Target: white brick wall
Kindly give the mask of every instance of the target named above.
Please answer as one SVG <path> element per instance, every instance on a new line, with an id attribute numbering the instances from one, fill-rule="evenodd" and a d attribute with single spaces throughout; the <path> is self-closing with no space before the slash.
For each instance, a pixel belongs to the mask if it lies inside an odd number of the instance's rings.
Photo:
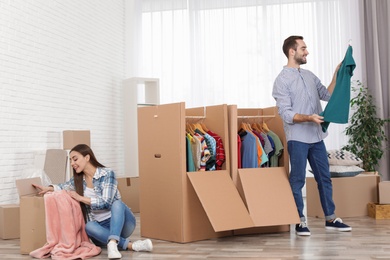
<path id="1" fill-rule="evenodd" d="M 119 174 L 123 174 L 123 120 L 121 94 L 121 84 L 125 74 L 125 16 L 124 0 L 0 0 L 0 188 L 0 204 L 18 202 L 18 197 L 14 182 L 34 166 L 34 155 L 49 148 L 62 148 L 62 131 L 72 129 L 91 129 L 91 145 L 99 161 L 107 166 L 111 167 Z"/>

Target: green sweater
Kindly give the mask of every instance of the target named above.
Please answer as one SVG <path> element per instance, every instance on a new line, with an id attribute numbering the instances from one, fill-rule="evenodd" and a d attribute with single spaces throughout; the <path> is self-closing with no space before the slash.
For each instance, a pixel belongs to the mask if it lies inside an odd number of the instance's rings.
<path id="1" fill-rule="evenodd" d="M 337 123 L 348 123 L 350 102 L 350 98 L 351 78 L 354 70 L 356 66 L 355 62 L 352 56 L 352 46 L 349 46 L 346 53 L 343 61 L 340 68 L 337 73 L 336 85 L 329 101 L 323 112 L 320 115 L 324 117 L 324 122 L 321 124 L 323 132 L 326 132 L 330 122 Z"/>

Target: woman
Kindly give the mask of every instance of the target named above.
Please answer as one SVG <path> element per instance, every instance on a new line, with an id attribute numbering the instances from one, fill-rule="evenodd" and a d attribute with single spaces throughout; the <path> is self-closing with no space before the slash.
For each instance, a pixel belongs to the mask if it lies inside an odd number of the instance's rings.
<path id="1" fill-rule="evenodd" d="M 86 224 L 86 232 L 93 242 L 100 246 L 107 244 L 108 259 L 117 259 L 122 257 L 117 247 L 123 250 L 146 251 L 152 251 L 153 247 L 152 243 L 150 239 L 140 240 L 133 242 L 129 241 L 129 236 L 133 233 L 136 223 L 135 217 L 131 210 L 122 202 L 120 194 L 117 188 L 117 182 L 114 171 L 98 162 L 93 152 L 89 146 L 84 144 L 79 144 L 70 150 L 70 159 L 73 170 L 73 177 L 67 182 L 60 184 L 47 187 L 37 185 L 33 185 L 40 190 L 39 194 L 43 194 L 47 192 L 59 190 L 67 190 L 70 196 L 74 199 L 80 202 Z"/>

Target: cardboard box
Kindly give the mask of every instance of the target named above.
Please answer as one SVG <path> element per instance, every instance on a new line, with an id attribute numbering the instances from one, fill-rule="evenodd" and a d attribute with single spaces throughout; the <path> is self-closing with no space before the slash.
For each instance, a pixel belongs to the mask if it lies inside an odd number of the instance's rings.
<path id="1" fill-rule="evenodd" d="M 390 219 L 390 205 L 386 204 L 369 203 L 367 204 L 368 216 L 377 219 Z"/>
<path id="2" fill-rule="evenodd" d="M 62 149 L 47 149 L 46 152 L 44 167 L 44 172 L 46 173 L 50 180 L 52 184 L 57 184 L 62 183 L 66 181 L 66 170 L 68 162 L 68 160 L 67 151 Z"/>
<path id="3" fill-rule="evenodd" d="M 42 185 L 41 180 L 38 176 L 37 178 L 33 178 L 23 179 L 16 180 L 16 185 L 20 198 L 20 254 L 28 254 L 32 251 L 41 247 L 45 245 L 46 241 L 45 205 L 43 196 L 37 195 L 37 190 L 31 184 L 37 184 Z"/>
<path id="4" fill-rule="evenodd" d="M 230 177 L 229 148 L 227 120 L 227 105 L 221 105 L 199 108 L 185 109 L 185 103 L 176 103 L 156 106 L 138 108 L 140 202 L 140 208 L 141 236 L 146 237 L 182 243 L 233 235 L 232 230 L 255 226 L 239 194 Z M 219 135 L 224 143 L 226 160 L 221 171 L 186 172 L 186 147 L 185 132 L 186 120 L 200 120 L 211 130 Z M 169 133 L 169 138 L 162 138 L 155 134 L 157 130 L 162 133 Z"/>
<path id="5" fill-rule="evenodd" d="M 86 144 L 91 147 L 90 135 L 90 131 L 88 130 L 64 130 L 63 133 L 63 149 L 68 150 L 72 149 L 75 146 L 79 144 Z"/>
<path id="6" fill-rule="evenodd" d="M 64 130 L 63 133 L 63 149 L 66 150 L 70 150 L 74 147 L 79 144 L 85 144 L 91 147 L 90 132 L 89 130 Z M 70 162 L 70 160 L 66 168 L 66 180 L 69 180 L 73 175 L 73 171 Z"/>
<path id="7" fill-rule="evenodd" d="M 390 204 L 390 181 L 381 181 L 378 186 L 379 192 L 379 204 Z"/>
<path id="8" fill-rule="evenodd" d="M 139 177 L 119 177 L 117 178 L 118 182 L 118 188 L 120 192 L 122 199 L 123 202 L 131 209 L 133 213 L 139 213 L 140 211 L 139 198 Z"/>
<path id="9" fill-rule="evenodd" d="M 332 178 L 333 190 L 333 198 L 336 207 L 335 214 L 339 217 L 353 217 L 366 216 L 368 215 L 367 208 L 367 204 L 371 202 L 378 203 L 378 187 L 379 177 L 378 175 L 364 174 L 360 174 L 354 177 L 342 177 Z M 306 194 L 307 216 L 311 217 L 324 218 L 324 215 L 319 198 L 317 184 L 314 177 L 306 177 Z"/>
<path id="10" fill-rule="evenodd" d="M 20 215 L 19 205 L 17 204 L 8 204 L 6 205 L 0 205 L 0 238 L 5 239 L 15 239 L 20 237 L 20 225 L 19 221 Z"/>
<path id="11" fill-rule="evenodd" d="M 283 126 L 283 122 L 278 113 L 276 107 L 239 109 L 235 104 L 228 107 L 229 115 L 229 127 L 231 159 L 231 177 L 241 196 L 247 207 L 255 227 L 250 229 L 240 230 L 235 230 L 234 234 L 268 233 L 285 232 L 290 232 L 290 224 L 295 224 L 300 222 L 288 178 L 289 166 L 289 157 L 287 151 L 287 146 Z M 278 160 L 278 167 L 250 168 L 238 168 L 238 156 L 237 151 L 238 147 L 237 140 L 237 133 L 242 123 L 263 123 L 279 137 L 284 146 L 284 150 Z"/>

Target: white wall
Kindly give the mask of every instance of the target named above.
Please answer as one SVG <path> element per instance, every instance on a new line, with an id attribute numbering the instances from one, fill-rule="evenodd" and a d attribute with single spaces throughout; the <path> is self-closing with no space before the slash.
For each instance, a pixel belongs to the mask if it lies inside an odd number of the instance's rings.
<path id="1" fill-rule="evenodd" d="M 18 200 L 14 180 L 21 177 L 34 166 L 34 154 L 41 153 L 48 148 L 62 148 L 62 131 L 72 129 L 91 129 L 91 145 L 99 161 L 107 166 L 112 167 L 119 175 L 123 174 L 123 128 L 121 92 L 121 86 L 125 73 L 125 4 L 123 0 L 33 0 L 0 0 L 0 204 L 13 203 Z"/>

